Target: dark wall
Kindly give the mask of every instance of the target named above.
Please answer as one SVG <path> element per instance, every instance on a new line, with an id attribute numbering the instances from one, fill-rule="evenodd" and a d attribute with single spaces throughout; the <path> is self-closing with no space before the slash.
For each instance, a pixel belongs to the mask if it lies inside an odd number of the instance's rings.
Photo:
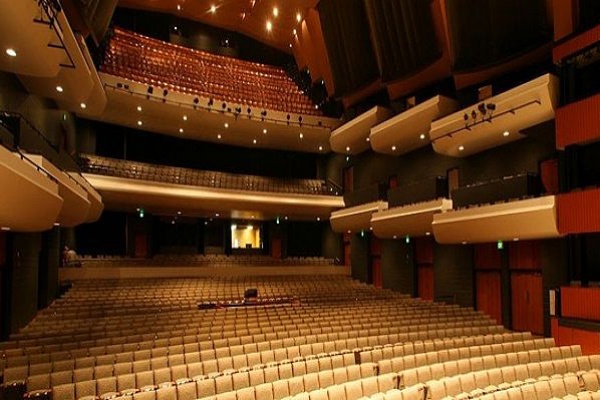
<path id="1" fill-rule="evenodd" d="M 8 309 L 5 321 L 7 324 L 7 331 L 12 333 L 16 332 L 27 324 L 35 315 L 38 309 L 38 264 L 40 255 L 42 239 L 41 234 L 21 233 L 17 233 L 9 235 L 9 255 L 7 287 L 3 287 L 8 296 L 3 296 L 3 301 L 6 301 Z"/>
<path id="2" fill-rule="evenodd" d="M 405 294 L 416 295 L 416 268 L 413 249 L 412 245 L 399 240 L 382 240 L 381 265 L 381 271 L 384 288 L 398 291 Z"/>
<path id="3" fill-rule="evenodd" d="M 370 282 L 371 278 L 369 275 L 369 240 L 368 235 L 353 234 L 351 237 L 351 275 L 353 279 L 356 279 L 362 282 Z"/>
<path id="4" fill-rule="evenodd" d="M 567 239 L 558 239 L 541 241 L 540 252 L 542 269 L 543 297 L 544 315 L 548 316 L 550 312 L 549 303 L 549 290 L 565 285 L 569 284 L 569 274 L 567 266 L 568 262 Z M 551 337 L 550 318 L 544 318 L 544 334 Z"/>
<path id="5" fill-rule="evenodd" d="M 554 121 L 536 126 L 526 131 L 528 137 L 466 158 L 455 158 L 437 154 L 428 146 L 400 157 L 394 157 L 375 153 L 368 151 L 357 156 L 351 157 L 350 162 L 345 165 L 354 165 L 354 190 L 360 189 L 378 182 L 383 183 L 387 182 L 390 176 L 397 175 L 398 185 L 402 185 L 435 176 L 446 176 L 448 169 L 459 168 L 460 182 L 461 186 L 480 181 L 484 181 L 525 172 L 538 172 L 541 161 L 554 157 L 556 153 L 554 131 Z M 328 169 L 339 169 L 341 164 L 338 157 L 331 157 Z M 343 173 L 337 172 L 338 177 Z M 329 174 L 335 175 L 334 171 Z"/>
<path id="6" fill-rule="evenodd" d="M 83 123 L 84 129 L 87 135 L 95 136 L 95 150 L 98 155 L 164 165 L 243 174 L 288 178 L 303 178 L 314 179 L 317 175 L 317 163 L 320 156 L 316 154 L 262 149 L 251 149 L 197 141 L 156 134 L 113 125 L 98 123 Z M 94 149 L 89 143 L 94 139 L 86 138 L 87 149 Z"/>
<path id="7" fill-rule="evenodd" d="M 58 227 L 42 233 L 41 248 L 40 256 L 38 266 L 38 310 L 46 307 L 58 296 L 58 269 L 60 265 L 62 253 L 61 252 L 61 231 Z"/>
<path id="8" fill-rule="evenodd" d="M 19 140 L 15 144 L 23 150 L 44 155 L 48 159 L 60 168 L 71 170 L 75 170 L 77 167 L 71 156 L 75 154 L 77 146 L 77 138 L 73 115 L 57 109 L 54 103 L 47 99 L 27 93 L 17 78 L 11 74 L 0 72 L 0 111 L 6 111 L 18 113 L 28 120 L 30 125 L 22 121 L 19 125 Z"/>
<path id="9" fill-rule="evenodd" d="M 333 232 L 329 223 L 325 222 L 322 228 L 322 256 L 326 258 L 342 260 L 344 255 L 344 247 L 342 235 L 337 233 Z"/>
<path id="10" fill-rule="evenodd" d="M 434 279 L 435 301 L 443 301 L 467 307 L 474 307 L 473 258 L 473 250 L 472 246 L 466 245 L 444 245 L 434 244 Z"/>
<path id="11" fill-rule="evenodd" d="M 96 222 L 89 224 L 84 224 L 79 226 L 75 229 L 77 241 L 75 250 L 78 254 L 93 255 L 120 255 L 124 256 L 126 253 L 126 214 L 122 213 L 108 211 L 104 211 L 100 219 Z"/>
<path id="12" fill-rule="evenodd" d="M 295 221 L 289 221 L 285 223 L 285 227 L 287 238 L 287 257 L 297 256 L 301 257 L 312 256 L 319 256 L 323 254 L 322 248 L 323 246 L 323 233 L 326 223 L 317 222 Z"/>

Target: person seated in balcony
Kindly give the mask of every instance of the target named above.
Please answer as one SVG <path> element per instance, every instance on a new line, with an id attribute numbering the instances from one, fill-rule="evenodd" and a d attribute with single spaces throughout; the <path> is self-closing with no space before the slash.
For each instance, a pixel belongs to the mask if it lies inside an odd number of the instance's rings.
<path id="1" fill-rule="evenodd" d="M 81 267 L 81 262 L 78 257 L 75 251 L 76 250 L 71 249 L 66 245 L 64 246 L 63 255 L 63 266 L 66 267 Z"/>

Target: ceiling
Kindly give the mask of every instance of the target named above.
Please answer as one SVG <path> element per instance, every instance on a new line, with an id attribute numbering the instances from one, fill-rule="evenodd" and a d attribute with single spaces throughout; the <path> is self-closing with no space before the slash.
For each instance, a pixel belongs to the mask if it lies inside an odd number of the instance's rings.
<path id="1" fill-rule="evenodd" d="M 290 45 L 295 27 L 299 29 L 307 9 L 316 7 L 318 0 L 209 0 L 205 1 L 191 0 L 120 0 L 119 6 L 136 9 L 167 13 L 177 16 L 198 21 L 213 26 L 241 33 L 284 51 L 291 52 Z M 271 32 L 266 29 L 267 21 L 271 21 L 272 27 Z M 274 8 L 278 9 L 278 15 L 274 16 Z M 297 20 L 298 13 L 302 19 Z M 214 5 L 214 12 L 210 11 Z"/>

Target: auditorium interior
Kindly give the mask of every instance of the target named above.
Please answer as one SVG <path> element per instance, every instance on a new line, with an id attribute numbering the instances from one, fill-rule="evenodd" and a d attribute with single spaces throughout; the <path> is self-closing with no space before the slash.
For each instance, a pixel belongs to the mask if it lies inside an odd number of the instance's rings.
<path id="1" fill-rule="evenodd" d="M 600 0 L 0 0 L 0 400 L 501 400 L 600 399 Z"/>

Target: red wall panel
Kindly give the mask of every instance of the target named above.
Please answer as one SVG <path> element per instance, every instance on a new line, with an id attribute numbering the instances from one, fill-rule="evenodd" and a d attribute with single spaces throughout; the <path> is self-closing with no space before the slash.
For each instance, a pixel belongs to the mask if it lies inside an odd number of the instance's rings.
<path id="1" fill-rule="evenodd" d="M 524 269 L 531 270 L 542 270 L 539 241 L 518 241 L 509 243 L 508 249 L 509 253 L 509 268 L 513 270 L 520 270 Z"/>
<path id="2" fill-rule="evenodd" d="M 600 232 L 600 189 L 590 189 L 586 190 L 562 194 L 557 196 L 558 227 L 561 234 Z"/>
<path id="3" fill-rule="evenodd" d="M 543 306 L 543 299 L 542 278 L 540 274 L 536 273 L 527 272 L 525 273 L 511 273 L 512 320 L 512 328 L 517 331 L 530 331 L 535 334 L 543 335 L 544 331 L 543 320 L 544 313 Z"/>
<path id="4" fill-rule="evenodd" d="M 475 270 L 497 270 L 501 269 L 501 250 L 498 249 L 496 243 L 484 243 L 482 244 L 477 244 L 474 246 L 475 256 Z"/>
<path id="5" fill-rule="evenodd" d="M 558 159 L 551 159 L 545 161 L 541 163 L 540 167 L 541 173 L 541 178 L 543 186 L 544 192 L 550 194 L 555 194 L 559 192 L 559 180 L 558 163 Z"/>
<path id="6" fill-rule="evenodd" d="M 599 25 L 554 47 L 553 52 L 553 58 L 555 63 L 574 53 L 575 53 L 591 45 L 600 40 L 600 25 Z"/>
<path id="7" fill-rule="evenodd" d="M 555 340 L 557 346 L 580 345 L 584 355 L 591 355 L 600 353 L 600 332 L 588 331 L 582 329 L 560 326 L 557 322 L 552 324 L 553 332 L 553 337 Z"/>
<path id="8" fill-rule="evenodd" d="M 498 324 L 502 324 L 502 312 L 501 289 L 501 273 L 498 271 L 478 271 L 476 274 L 476 300 L 477 310 L 483 311 L 498 322 Z"/>
<path id="9" fill-rule="evenodd" d="M 561 287 L 561 316 L 567 318 L 574 318 L 595 321 L 600 321 L 600 288 L 568 287 Z"/>
<path id="10" fill-rule="evenodd" d="M 557 109 L 555 117 L 556 121 L 556 138 L 557 148 L 564 149 L 567 145 L 576 144 L 580 144 L 600 139 L 600 93 Z"/>
<path id="11" fill-rule="evenodd" d="M 371 236 L 370 241 L 370 254 L 371 256 L 380 257 L 381 255 L 381 239 L 378 238 L 374 236 Z"/>
<path id="12" fill-rule="evenodd" d="M 418 291 L 418 297 L 425 300 L 434 300 L 434 272 L 433 265 L 419 265 L 417 269 Z"/>
<path id="13" fill-rule="evenodd" d="M 381 259 L 379 258 L 375 258 L 371 260 L 371 264 L 373 280 L 373 285 L 377 288 L 382 288 L 382 284 L 381 265 Z"/>
<path id="14" fill-rule="evenodd" d="M 433 251 L 433 244 L 434 242 L 432 237 L 428 236 L 415 238 L 415 259 L 417 264 L 433 264 L 433 258 L 434 260 Z"/>

